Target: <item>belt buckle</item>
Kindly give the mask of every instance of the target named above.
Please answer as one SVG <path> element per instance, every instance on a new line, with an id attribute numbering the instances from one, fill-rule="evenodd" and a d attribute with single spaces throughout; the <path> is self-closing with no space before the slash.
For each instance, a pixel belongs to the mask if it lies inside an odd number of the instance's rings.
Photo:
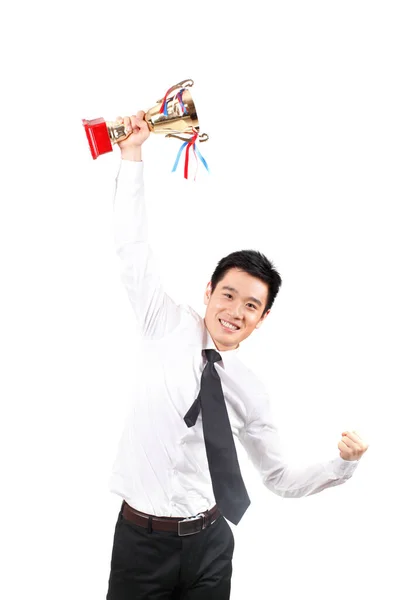
<path id="1" fill-rule="evenodd" d="M 178 535 L 183 536 L 192 535 L 198 533 L 205 528 L 205 516 L 203 513 L 199 513 L 199 514 L 193 517 L 189 517 L 183 520 L 178 522 Z M 195 529 L 191 530 L 182 524 L 188 524 L 191 522 L 200 520 L 198 518 L 202 518 L 201 522 L 200 527 L 195 527 Z"/>

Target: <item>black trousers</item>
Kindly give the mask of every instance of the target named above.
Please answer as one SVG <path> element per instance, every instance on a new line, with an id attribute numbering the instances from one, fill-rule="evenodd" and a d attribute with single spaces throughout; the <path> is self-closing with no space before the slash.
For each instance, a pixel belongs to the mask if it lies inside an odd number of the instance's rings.
<path id="1" fill-rule="evenodd" d="M 196 534 L 180 537 L 177 533 L 152 531 L 151 532 L 126 520 L 122 515 L 122 506 L 115 529 L 107 600 L 228 600 L 230 596 L 232 569 L 232 559 L 234 548 L 234 539 L 230 526 L 221 515 L 214 524 Z"/>

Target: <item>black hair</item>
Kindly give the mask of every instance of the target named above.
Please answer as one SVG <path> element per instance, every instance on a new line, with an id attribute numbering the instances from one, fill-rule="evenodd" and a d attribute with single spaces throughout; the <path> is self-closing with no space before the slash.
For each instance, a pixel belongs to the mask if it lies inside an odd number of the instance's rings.
<path id="1" fill-rule="evenodd" d="M 262 316 L 270 309 L 280 288 L 282 281 L 280 274 L 275 268 L 272 262 L 267 259 L 262 253 L 254 250 L 244 250 L 234 252 L 223 258 L 218 262 L 211 279 L 211 294 L 214 291 L 216 286 L 230 269 L 235 268 L 244 271 L 250 275 L 259 279 L 265 283 L 268 288 L 267 303 L 262 314 Z"/>

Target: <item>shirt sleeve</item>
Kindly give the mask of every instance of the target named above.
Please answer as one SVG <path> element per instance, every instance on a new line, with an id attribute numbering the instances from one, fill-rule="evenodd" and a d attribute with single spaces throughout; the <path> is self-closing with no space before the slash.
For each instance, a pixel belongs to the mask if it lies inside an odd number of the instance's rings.
<path id="1" fill-rule="evenodd" d="M 130 302 L 133 308 L 143 335 L 147 338 L 161 338 L 177 326 L 180 318 L 180 309 L 165 292 L 158 271 L 157 265 L 148 241 L 147 219 L 144 194 L 143 163 L 125 160 L 121 160 L 120 168 L 117 175 L 114 199 L 114 238 L 116 251 L 121 261 L 121 278 L 127 291 Z"/>
<path id="2" fill-rule="evenodd" d="M 317 493 L 327 488 L 342 484 L 352 476 L 357 466 L 359 461 L 346 461 L 339 456 L 329 461 L 317 463 L 306 467 L 291 467 L 286 461 L 281 446 L 278 431 L 273 421 L 267 394 L 258 400 L 260 400 L 247 425 L 242 431 L 239 438 L 253 464 L 259 472 L 266 487 L 279 496 L 291 498 L 297 498 Z"/>

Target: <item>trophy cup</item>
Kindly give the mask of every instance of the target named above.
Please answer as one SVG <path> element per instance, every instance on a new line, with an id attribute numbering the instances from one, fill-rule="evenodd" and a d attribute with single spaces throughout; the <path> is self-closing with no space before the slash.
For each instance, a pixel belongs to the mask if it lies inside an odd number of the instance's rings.
<path id="1" fill-rule="evenodd" d="M 199 122 L 195 106 L 189 88 L 195 83 L 190 79 L 186 79 L 169 88 L 163 99 L 158 101 L 156 105 L 147 111 L 144 118 L 151 132 L 163 134 L 167 137 L 174 137 L 192 145 L 195 140 L 202 142 L 208 140 L 208 134 L 200 134 Z M 123 124 L 115 122 L 106 122 L 102 117 L 92 120 L 82 120 L 93 159 L 101 155 L 112 151 L 114 144 L 127 138 L 132 133 L 127 133 Z"/>

